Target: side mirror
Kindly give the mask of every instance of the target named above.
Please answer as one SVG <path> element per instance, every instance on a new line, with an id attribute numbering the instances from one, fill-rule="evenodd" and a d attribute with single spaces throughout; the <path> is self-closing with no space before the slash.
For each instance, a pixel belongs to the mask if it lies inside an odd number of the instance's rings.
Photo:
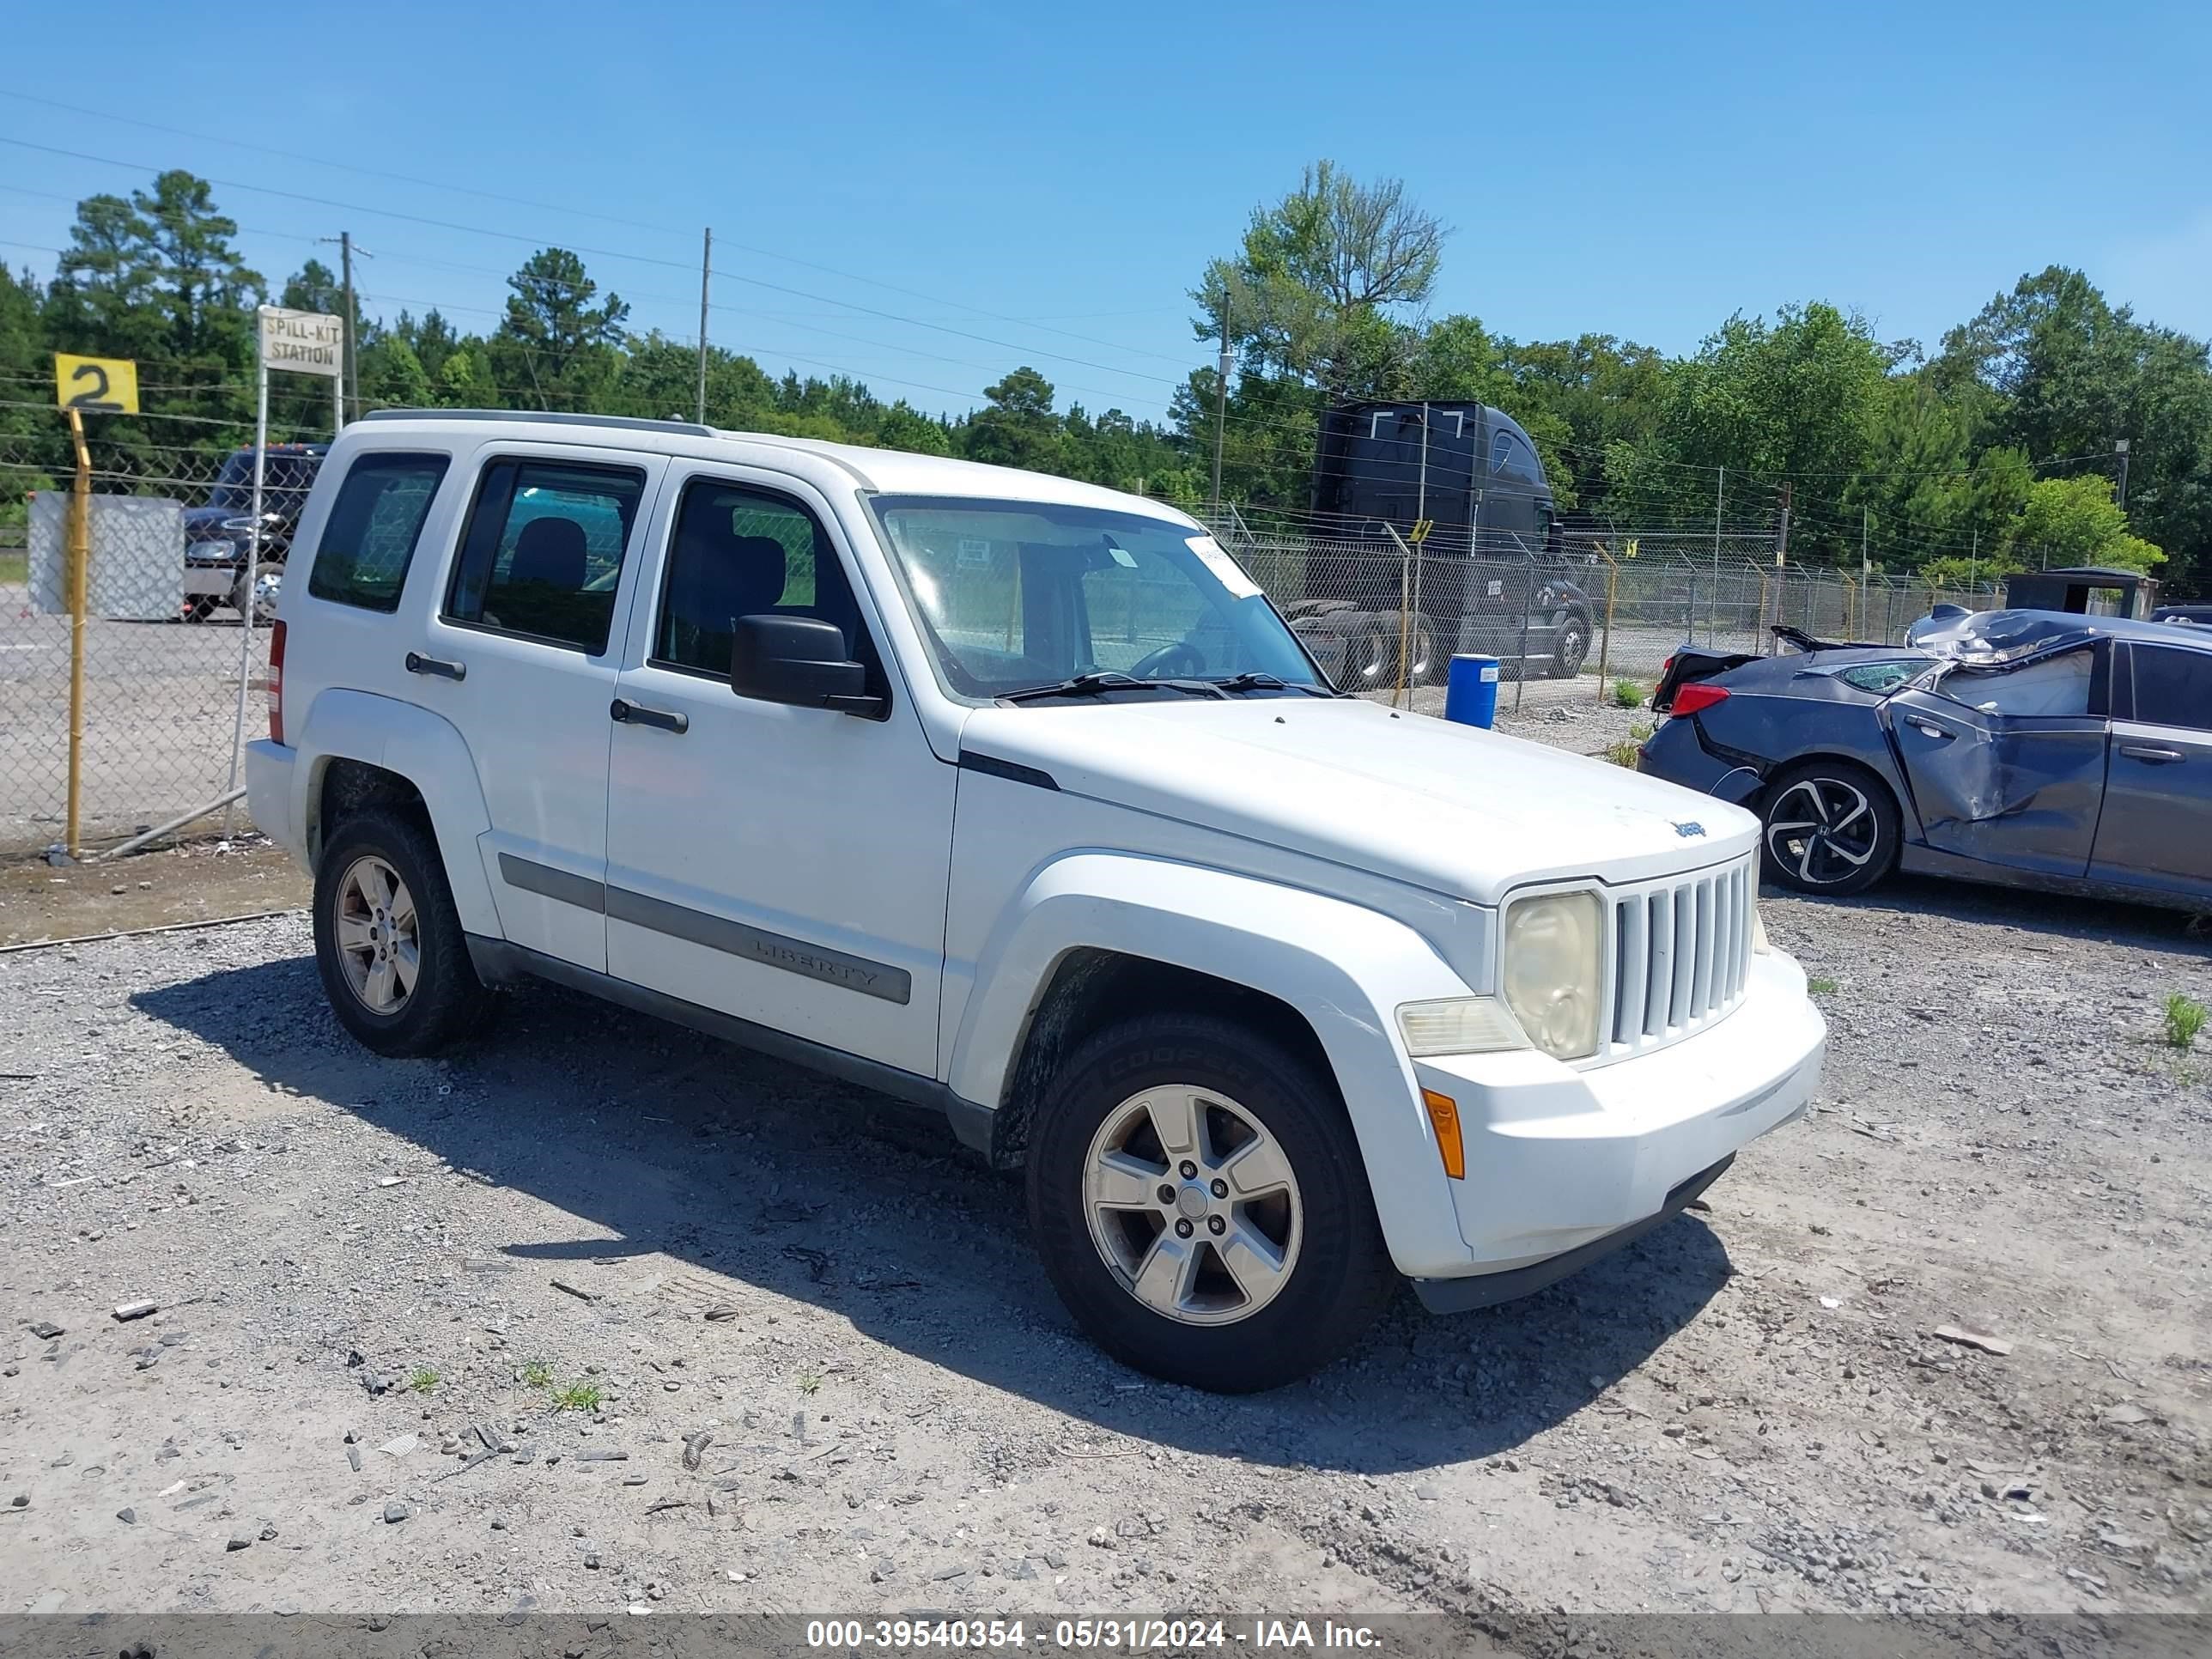
<path id="1" fill-rule="evenodd" d="M 736 695 L 793 706 L 827 708 L 879 719 L 887 712 L 886 700 L 868 694 L 865 665 L 850 659 L 844 635 L 836 625 L 817 618 L 771 614 L 742 617 L 734 623 L 730 681 Z"/>

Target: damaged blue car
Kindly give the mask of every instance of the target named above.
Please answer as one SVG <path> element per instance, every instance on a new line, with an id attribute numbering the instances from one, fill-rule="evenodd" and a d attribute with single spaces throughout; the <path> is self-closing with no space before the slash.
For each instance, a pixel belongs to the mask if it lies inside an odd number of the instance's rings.
<path id="1" fill-rule="evenodd" d="M 1685 647 L 1668 660 L 1652 705 L 1665 719 L 1639 752 L 1638 769 L 1758 811 L 1764 822 L 1763 873 L 1797 890 L 1835 896 L 1863 892 L 1895 869 L 2019 887 L 2103 896 L 2194 910 L 2212 910 L 2212 635 L 2166 624 L 2061 612 L 2003 611 L 1932 616 L 1904 647 L 1830 642 L 1778 628 L 1784 653 L 1761 657 Z"/>

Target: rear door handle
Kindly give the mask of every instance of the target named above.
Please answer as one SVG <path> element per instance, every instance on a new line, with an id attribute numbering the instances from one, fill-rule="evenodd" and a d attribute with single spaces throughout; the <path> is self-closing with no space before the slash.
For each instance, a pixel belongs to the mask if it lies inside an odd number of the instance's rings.
<path id="1" fill-rule="evenodd" d="M 2123 756 L 2155 764 L 2164 764 L 2181 762 L 2185 757 L 2182 752 L 2177 750 L 2160 746 L 2137 744 L 2123 744 L 2119 751 Z"/>
<path id="2" fill-rule="evenodd" d="M 445 678 L 456 682 L 465 680 L 466 671 L 465 664 L 458 661 L 436 659 L 410 651 L 404 660 L 407 671 L 415 674 Z"/>
<path id="3" fill-rule="evenodd" d="M 689 716 L 681 712 L 659 710 L 637 705 L 617 697 L 610 705 L 610 716 L 616 723 L 647 726 L 679 734 L 688 732 Z"/>

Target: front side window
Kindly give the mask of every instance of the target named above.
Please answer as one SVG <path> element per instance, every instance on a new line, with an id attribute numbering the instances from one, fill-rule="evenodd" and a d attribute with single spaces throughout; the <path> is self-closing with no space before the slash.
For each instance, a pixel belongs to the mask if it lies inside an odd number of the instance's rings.
<path id="1" fill-rule="evenodd" d="M 325 525 L 309 575 L 308 591 L 314 598 L 387 613 L 395 610 L 425 518 L 449 461 L 443 454 L 366 453 L 355 459 Z"/>
<path id="2" fill-rule="evenodd" d="M 931 653 L 941 684 L 954 696 L 981 699 L 1030 690 L 1087 674 L 1113 674 L 1154 683 L 1266 677 L 1286 688 L 1322 689 L 1310 661 L 1255 584 L 1213 540 L 1194 526 L 1141 514 L 1041 502 L 957 498 L 878 497 L 872 502 L 906 599 Z"/>
<path id="3" fill-rule="evenodd" d="M 444 613 L 449 620 L 602 653 L 607 647 L 623 553 L 643 489 L 645 474 L 638 470 L 508 459 L 493 461 L 485 469 Z"/>
<path id="4" fill-rule="evenodd" d="M 2134 696 L 2132 715 L 2138 721 L 2202 732 L 2212 731 L 2212 653 L 2171 649 L 2139 644 L 2131 647 Z"/>
<path id="5" fill-rule="evenodd" d="M 701 478 L 686 487 L 676 518 L 652 656 L 658 665 L 727 678 L 737 618 L 767 614 L 810 617 L 837 625 L 855 659 L 873 663 L 852 591 L 835 550 L 811 512 L 787 499 L 739 484 Z"/>

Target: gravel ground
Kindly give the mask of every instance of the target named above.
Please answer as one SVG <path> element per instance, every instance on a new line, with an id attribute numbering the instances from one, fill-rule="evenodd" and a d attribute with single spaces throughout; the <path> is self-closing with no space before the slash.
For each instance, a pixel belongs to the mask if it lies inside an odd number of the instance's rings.
<path id="1" fill-rule="evenodd" d="M 549 990 L 513 995 L 490 1037 L 448 1061 L 384 1063 L 347 1042 L 323 1007 L 303 917 L 0 956 L 0 1611 L 592 1609 L 1444 1610 L 1537 1648 L 1558 1610 L 2203 1610 L 2212 1521 L 2207 1189 L 2212 1179 L 2212 1060 L 2161 1043 L 2158 1003 L 2173 989 L 2212 1000 L 2207 948 L 2177 917 L 1904 882 L 1851 905 L 1766 896 L 1770 933 L 1805 960 L 1832 1022 L 1831 1074 L 1816 1113 L 1753 1146 L 1698 1210 L 1534 1299 L 1452 1320 L 1402 1302 L 1354 1358 L 1302 1386 L 1231 1401 L 1152 1383 L 1103 1359 L 1073 1332 L 1028 1251 L 1017 1187 L 969 1164 L 942 1133 L 802 1073 Z M 1579 719 L 1518 726 L 1585 752 L 1636 716 L 1590 705 Z"/>

